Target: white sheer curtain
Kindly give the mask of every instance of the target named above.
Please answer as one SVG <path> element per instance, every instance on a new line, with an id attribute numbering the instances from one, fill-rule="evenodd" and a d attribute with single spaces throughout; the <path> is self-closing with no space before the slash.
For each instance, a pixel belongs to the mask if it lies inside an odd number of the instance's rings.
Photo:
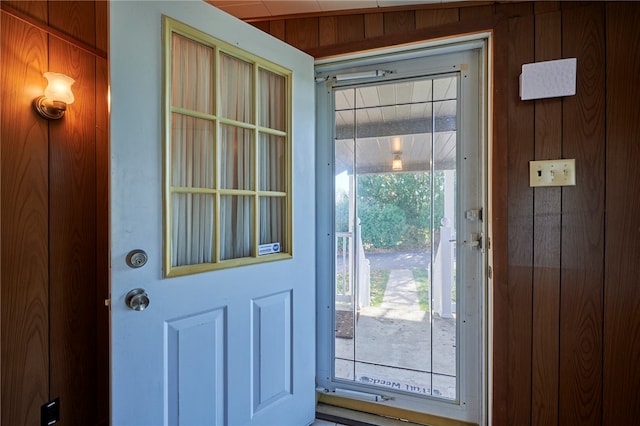
<path id="1" fill-rule="evenodd" d="M 214 145 L 214 122 L 175 113 L 171 113 L 171 184 L 174 188 L 213 189 L 215 172 L 213 149 Z M 177 190 L 173 191 L 171 195 L 172 241 L 172 266 L 178 266 L 211 262 L 214 258 L 214 194 L 198 194 Z M 174 34 L 172 38 L 172 82 L 171 105 L 195 111 L 212 113 L 213 105 L 212 76 L 214 52 L 211 48 Z"/>
<path id="2" fill-rule="evenodd" d="M 222 125 L 220 139 L 220 158 L 221 162 L 220 189 L 255 190 L 254 165 L 255 140 L 253 130 L 231 125 Z M 220 260 L 252 256 L 254 243 L 254 197 L 241 195 L 220 195 Z M 253 65 L 225 54 L 220 55 L 221 116 L 245 123 L 253 123 Z"/>
<path id="3" fill-rule="evenodd" d="M 287 234 L 285 227 L 287 222 L 287 138 L 281 134 L 271 134 L 286 131 L 286 78 L 263 69 L 259 70 L 257 100 L 254 88 L 254 65 L 224 53 L 219 54 L 219 86 L 214 85 L 215 53 L 213 48 L 174 33 L 172 41 L 171 105 L 188 111 L 171 113 L 171 247 L 172 266 L 180 266 L 216 262 L 216 248 L 220 260 L 234 259 L 253 256 L 255 239 L 259 238 L 259 243 L 285 243 Z M 219 116 L 223 122 L 219 126 L 218 145 L 216 145 L 216 120 L 193 116 L 190 111 Z M 220 111 L 214 111 L 215 90 L 220 92 Z M 255 209 L 259 209 L 259 237 L 254 221 Z M 255 124 L 273 131 L 260 132 L 256 141 Z M 220 179 L 216 187 L 216 148 Z M 216 228 L 216 200 L 218 200 L 219 224 Z M 253 117 L 256 106 L 260 116 Z M 259 190 L 264 192 L 259 198 L 255 192 Z M 259 172 L 258 180 L 255 175 L 256 167 Z M 220 235 L 216 241 L 216 229 Z M 238 123 L 229 123 L 226 118 Z"/>
<path id="4" fill-rule="evenodd" d="M 265 191 L 286 192 L 286 139 L 280 136 L 263 133 L 260 137 L 259 154 L 260 190 Z M 285 78 L 272 72 L 261 69 L 259 75 L 259 99 L 260 125 L 275 130 L 286 131 Z M 285 244 L 286 204 L 286 198 L 279 196 L 262 196 L 260 200 L 259 224 L 260 244 L 275 243 Z M 281 249 L 287 251 L 286 246 Z"/>

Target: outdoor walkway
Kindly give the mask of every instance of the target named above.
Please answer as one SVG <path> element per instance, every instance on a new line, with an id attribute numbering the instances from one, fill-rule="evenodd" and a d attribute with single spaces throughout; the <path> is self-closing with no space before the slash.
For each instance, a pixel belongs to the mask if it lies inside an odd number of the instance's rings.
<path id="1" fill-rule="evenodd" d="M 389 280 L 387 284 L 382 302 L 377 312 L 373 311 L 377 308 L 366 308 L 360 313 L 364 314 L 371 309 L 369 314 L 378 315 L 382 315 L 387 318 L 401 319 L 415 321 L 422 321 L 427 313 L 420 308 L 417 288 L 411 271 L 407 269 L 395 269 L 390 272 Z"/>

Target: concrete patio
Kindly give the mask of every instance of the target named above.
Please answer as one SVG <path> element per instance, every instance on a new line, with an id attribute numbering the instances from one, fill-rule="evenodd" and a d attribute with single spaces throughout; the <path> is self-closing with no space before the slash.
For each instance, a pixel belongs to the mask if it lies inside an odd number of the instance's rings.
<path id="1" fill-rule="evenodd" d="M 433 317 L 419 307 L 416 284 L 410 269 L 392 269 L 381 306 L 361 308 L 357 317 L 353 338 L 336 337 L 336 377 L 412 393 L 455 399 L 456 354 L 456 332 L 455 317 L 449 319 Z"/>

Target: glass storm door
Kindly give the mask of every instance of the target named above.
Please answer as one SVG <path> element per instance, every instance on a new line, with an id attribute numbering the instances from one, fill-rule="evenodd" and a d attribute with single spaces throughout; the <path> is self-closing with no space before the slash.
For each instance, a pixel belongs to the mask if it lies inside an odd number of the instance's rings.
<path id="1" fill-rule="evenodd" d="M 331 354 L 324 358 L 325 390 L 338 395 L 425 411 L 425 402 L 443 402 L 454 410 L 467 402 L 465 387 L 470 379 L 466 356 L 478 350 L 477 345 L 468 341 L 480 336 L 478 313 L 480 309 L 482 250 L 482 192 L 480 139 L 477 132 L 478 108 L 477 85 L 467 83 L 472 77 L 469 64 L 477 54 L 467 52 L 469 56 L 451 72 L 424 73 L 418 63 L 427 68 L 430 61 L 425 59 L 377 65 L 377 70 L 339 74 L 328 78 L 327 103 L 333 126 L 332 161 L 333 246 L 330 257 L 335 270 L 318 281 L 324 292 L 318 298 L 328 297 L 331 307 L 330 332 L 321 335 L 330 340 Z"/>

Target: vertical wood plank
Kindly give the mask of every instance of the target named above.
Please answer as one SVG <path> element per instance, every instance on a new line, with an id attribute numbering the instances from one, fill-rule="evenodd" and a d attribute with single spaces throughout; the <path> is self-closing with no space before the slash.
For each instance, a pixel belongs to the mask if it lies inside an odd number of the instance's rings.
<path id="1" fill-rule="evenodd" d="M 492 114 L 493 128 L 491 154 L 490 220 L 489 222 L 492 241 L 490 255 L 493 270 L 490 288 L 490 310 L 493 319 L 491 334 L 492 363 L 490 370 L 492 381 L 492 389 L 490 413 L 492 425 L 506 425 L 507 419 L 508 371 L 503 367 L 508 365 L 509 308 L 508 277 L 508 176 L 505 172 L 508 168 L 508 122 L 503 118 L 508 116 L 508 99 L 510 83 L 508 85 L 508 42 L 509 34 L 507 21 L 503 20 L 494 27 L 493 47 L 494 51 L 493 74 L 493 110 Z"/>
<path id="2" fill-rule="evenodd" d="M 460 7 L 459 12 L 459 21 L 470 21 L 484 19 L 489 19 L 494 17 L 494 5 L 484 5 L 481 6 Z"/>
<path id="3" fill-rule="evenodd" d="M 532 370 L 532 425 L 552 426 L 557 424 L 558 417 L 559 337 L 560 263 L 561 243 L 560 238 L 562 210 L 561 195 L 561 188 L 557 187 L 534 188 L 534 249 Z M 561 98 L 535 100 L 535 158 L 541 160 L 562 158 L 562 102 Z M 561 12 L 535 15 L 535 61 L 543 61 L 561 58 Z"/>
<path id="4" fill-rule="evenodd" d="M 415 29 L 415 11 L 411 10 L 405 11 L 385 12 L 383 13 L 384 35 L 390 35 L 410 31 Z"/>
<path id="5" fill-rule="evenodd" d="M 379 37 L 384 35 L 384 18 L 382 13 L 369 13 L 364 15 L 365 25 L 365 39 Z"/>
<path id="6" fill-rule="evenodd" d="M 534 12 L 537 14 L 552 12 L 560 11 L 561 7 L 559 1 L 544 1 L 540 2 L 534 2 Z"/>
<path id="7" fill-rule="evenodd" d="M 96 7 L 94 1 L 68 1 L 48 1 L 49 9 L 49 25 L 71 36 L 76 39 L 84 42 L 91 46 L 96 46 L 95 28 L 96 26 Z"/>
<path id="8" fill-rule="evenodd" d="M 109 214 L 110 210 L 109 195 L 110 168 L 109 159 L 109 119 L 108 102 L 109 66 L 108 61 L 97 57 L 96 64 L 96 193 L 95 199 L 96 210 L 96 332 L 97 376 L 96 380 L 97 392 L 97 426 L 109 426 L 109 379 L 110 375 L 109 364 L 109 311 L 104 302 L 109 298 L 110 268 L 110 227 Z"/>
<path id="9" fill-rule="evenodd" d="M 279 39 L 284 41 L 286 36 L 285 35 L 285 21 L 281 19 L 280 20 L 276 20 L 270 21 L 270 26 L 269 33 L 273 36 Z"/>
<path id="10" fill-rule="evenodd" d="M 459 18 L 459 8 L 449 8 L 445 9 L 435 9 L 415 10 L 415 25 L 416 29 L 424 28 L 449 23 L 458 22 Z"/>
<path id="11" fill-rule="evenodd" d="M 48 13 L 47 2 L 45 1 L 32 0 L 28 1 L 22 0 L 2 0 L 2 3 L 8 5 L 18 11 L 22 13 L 43 23 L 48 23 Z"/>
<path id="12" fill-rule="evenodd" d="M 0 150 L 1 168 L 0 187 L 1 245 L 0 249 L 1 373 L 2 380 L 1 403 L 2 409 L 0 423 L 4 425 L 40 425 L 40 405 L 49 400 L 48 279 L 48 147 L 47 142 L 48 122 L 32 110 L 32 100 L 43 93 L 47 81 L 41 75 L 48 69 L 47 36 L 42 32 L 3 13 L 0 18 L 0 79 L 2 110 L 0 125 Z"/>
<path id="13" fill-rule="evenodd" d="M 365 36 L 365 26 L 364 15 L 361 14 L 338 16 L 337 19 L 338 30 L 337 43 L 343 43 L 355 41 L 364 40 Z"/>
<path id="14" fill-rule="evenodd" d="M 563 157 L 576 159 L 576 167 L 581 170 L 575 187 L 562 187 L 563 214 L 562 219 L 561 288 L 559 424 L 601 425 L 602 392 L 602 338 L 604 241 L 605 105 L 605 88 L 604 11 L 601 2 L 587 7 L 579 7 L 563 11 L 562 33 L 563 57 L 576 57 L 578 64 L 576 95 L 563 99 Z"/>
<path id="15" fill-rule="evenodd" d="M 508 135 L 509 139 L 508 156 L 509 161 L 508 176 L 509 270 L 508 274 L 509 290 L 509 386 L 507 403 L 508 415 L 508 424 L 522 426 L 530 424 L 531 400 L 531 353 L 532 303 L 533 223 L 533 192 L 529 186 L 529 162 L 534 154 L 534 104 L 520 101 L 518 82 L 522 64 L 532 62 L 534 55 L 534 24 L 533 15 L 521 18 L 509 19 L 509 60 Z"/>
<path id="16" fill-rule="evenodd" d="M 632 424 L 640 418 L 640 394 L 637 387 L 640 382 L 640 294 L 638 287 L 638 278 L 640 274 L 640 230 L 637 213 L 640 209 L 640 156 L 640 105 L 636 99 L 640 89 L 638 74 L 640 59 L 636 52 L 640 51 L 640 5 L 636 3 L 613 3 L 606 5 L 606 62 L 607 66 L 606 89 L 607 96 L 606 182 L 605 301 L 604 321 L 603 425 Z"/>
<path id="17" fill-rule="evenodd" d="M 338 31 L 337 16 L 329 16 L 325 17 L 319 17 L 319 46 L 324 46 L 333 44 L 337 43 Z"/>
<path id="18" fill-rule="evenodd" d="M 49 216 L 50 238 L 49 245 L 50 273 L 50 387 L 51 397 L 61 397 L 61 418 L 72 424 L 90 425 L 95 423 L 97 394 L 96 381 L 96 304 L 96 229 L 95 104 L 95 57 L 56 38 L 49 38 L 50 66 L 72 77 L 77 81 L 72 87 L 76 100 L 67 110 L 63 119 L 50 124 L 49 196 L 51 201 Z"/>
<path id="19" fill-rule="evenodd" d="M 108 47 L 109 29 L 108 31 L 109 22 L 108 18 L 109 14 L 108 7 L 109 9 L 109 4 L 107 0 L 95 0 L 95 48 L 107 53 Z"/>
<path id="20" fill-rule="evenodd" d="M 259 29 L 264 32 L 269 33 L 270 25 L 270 21 L 257 21 L 253 22 L 250 22 L 251 25 Z"/>
<path id="21" fill-rule="evenodd" d="M 505 17 L 510 17 L 527 16 L 532 14 L 533 10 L 533 2 L 507 2 L 505 3 L 497 3 L 494 10 L 496 15 L 501 15 Z"/>
<path id="22" fill-rule="evenodd" d="M 319 35 L 318 18 L 299 18 L 295 19 L 290 19 L 286 20 L 285 32 L 287 43 L 302 50 L 309 48 L 317 47 L 319 43 L 318 37 Z"/>

